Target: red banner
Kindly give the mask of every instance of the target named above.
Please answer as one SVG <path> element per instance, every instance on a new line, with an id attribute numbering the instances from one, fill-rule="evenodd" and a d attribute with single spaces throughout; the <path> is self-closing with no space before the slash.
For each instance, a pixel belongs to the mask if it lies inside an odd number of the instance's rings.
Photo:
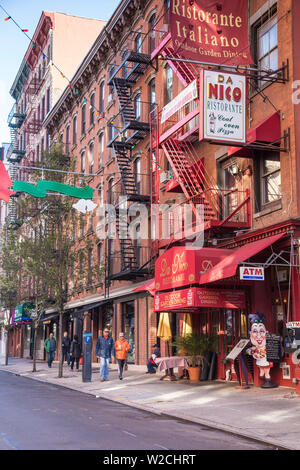
<path id="1" fill-rule="evenodd" d="M 170 27 L 174 50 L 185 58 L 204 62 L 228 65 L 247 65 L 253 63 L 249 49 L 247 11 L 247 0 L 219 0 L 215 1 L 209 0 L 171 0 L 170 5 Z"/>
<path id="2" fill-rule="evenodd" d="M 216 289 L 199 288 L 195 287 L 188 289 L 183 289 L 176 291 L 165 293 L 155 295 L 154 302 L 156 312 L 191 309 L 193 311 L 197 308 L 213 308 L 236 309 L 241 309 L 245 308 L 245 295 L 244 291 L 238 290 Z"/>

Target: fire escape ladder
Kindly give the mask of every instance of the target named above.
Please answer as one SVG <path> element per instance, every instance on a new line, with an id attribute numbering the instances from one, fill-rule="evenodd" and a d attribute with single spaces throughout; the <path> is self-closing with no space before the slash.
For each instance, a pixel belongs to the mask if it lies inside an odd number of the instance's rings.
<path id="1" fill-rule="evenodd" d="M 131 162 L 127 154 L 127 150 L 123 148 L 122 143 L 114 142 L 112 145 L 115 151 L 115 156 L 118 168 L 121 178 L 122 185 L 124 193 L 124 195 L 130 198 L 130 196 L 137 195 L 137 191 L 135 179 L 132 170 L 131 166 Z"/>
<path id="2" fill-rule="evenodd" d="M 221 214 L 220 213 L 220 208 L 222 204 L 222 196 L 216 181 L 213 178 L 205 169 L 204 165 L 199 163 L 198 158 L 196 154 L 193 146 L 190 142 L 186 141 L 181 141 L 181 148 L 186 156 L 186 157 L 191 164 L 193 168 L 195 175 L 197 181 L 200 182 L 201 187 L 203 187 L 203 193 L 211 208 L 214 213 L 215 218 L 219 219 Z"/>
<path id="3" fill-rule="evenodd" d="M 132 88 L 131 84 L 128 80 L 120 78 L 114 78 L 113 82 L 114 86 L 117 96 L 120 107 L 120 111 L 123 119 L 124 127 L 127 122 L 135 119 L 135 110 L 131 98 L 131 94 Z"/>
<path id="4" fill-rule="evenodd" d="M 185 62 L 181 62 L 177 61 L 167 60 L 168 63 L 172 69 L 176 74 L 184 86 L 188 86 L 192 82 L 199 77 L 199 71 L 192 65 Z M 177 53 L 175 51 L 172 46 L 168 46 L 163 49 L 161 53 L 162 57 L 171 57 L 177 59 L 183 58 Z"/>
<path id="5" fill-rule="evenodd" d="M 178 181 L 187 200 L 190 204 L 195 215 L 201 216 L 197 209 L 197 205 L 202 205 L 204 213 L 203 213 L 205 221 L 213 219 L 216 219 L 216 214 L 209 202 L 205 189 L 204 181 L 201 180 L 199 172 L 195 167 L 195 165 L 191 165 L 188 160 L 184 149 L 181 142 L 177 141 L 174 139 L 169 139 L 161 145 L 173 170 L 174 174 Z"/>

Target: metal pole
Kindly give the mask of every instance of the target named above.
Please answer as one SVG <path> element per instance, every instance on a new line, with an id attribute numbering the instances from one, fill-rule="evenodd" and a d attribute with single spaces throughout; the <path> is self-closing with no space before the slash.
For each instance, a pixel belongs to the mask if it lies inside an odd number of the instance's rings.
<path id="1" fill-rule="evenodd" d="M 171 57 L 161 57 L 161 60 L 168 60 L 176 62 L 180 62 L 191 63 L 198 65 L 221 67 L 222 67 L 234 69 L 237 71 L 239 70 L 252 71 L 258 72 L 259 71 L 257 68 L 249 67 L 244 67 L 229 65 L 224 64 L 220 64 L 205 62 L 189 59 L 183 59 Z M 264 72 L 264 70 L 260 70 L 263 72 Z"/>

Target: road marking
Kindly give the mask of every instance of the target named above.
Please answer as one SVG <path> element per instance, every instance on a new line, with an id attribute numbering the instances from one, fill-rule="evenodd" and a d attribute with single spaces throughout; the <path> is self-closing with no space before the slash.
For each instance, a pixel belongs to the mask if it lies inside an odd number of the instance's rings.
<path id="1" fill-rule="evenodd" d="M 169 449 L 159 444 L 154 444 L 154 446 L 160 447 L 160 448 L 165 450 L 169 450 Z"/>
<path id="2" fill-rule="evenodd" d="M 15 450 L 24 450 L 19 446 L 4 433 L 0 433 L 0 436 L 5 443 L 11 448 Z"/>
<path id="3" fill-rule="evenodd" d="M 136 435 L 129 432 L 123 430 L 122 432 L 136 438 L 137 436 Z"/>

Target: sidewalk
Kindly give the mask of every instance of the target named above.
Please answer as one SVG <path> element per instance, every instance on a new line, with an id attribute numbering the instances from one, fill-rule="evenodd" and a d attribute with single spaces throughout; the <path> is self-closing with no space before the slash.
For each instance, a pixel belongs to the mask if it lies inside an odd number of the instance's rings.
<path id="1" fill-rule="evenodd" d="M 235 383 L 226 383 L 218 381 L 204 382 L 194 385 L 185 380 L 173 382 L 159 380 L 159 375 L 145 375 L 145 366 L 129 365 L 123 381 L 119 380 L 115 365 L 110 365 L 110 381 L 101 383 L 99 379 L 99 364 L 93 364 L 93 375 L 91 383 L 82 383 L 81 372 L 73 372 L 65 365 L 63 379 L 57 379 L 58 366 L 55 362 L 50 370 L 46 363 L 37 363 L 37 373 L 32 373 L 32 361 L 21 359 L 9 358 L 9 366 L 0 366 L 0 370 L 9 372 L 37 380 L 65 387 L 102 398 L 123 403 L 143 410 L 162 415 L 166 415 L 194 422 L 254 439 L 280 447 L 300 450 L 300 396 L 296 395 L 293 389 L 281 387 L 276 389 L 265 390 L 258 388 L 251 388 L 247 390 L 235 390 Z"/>

